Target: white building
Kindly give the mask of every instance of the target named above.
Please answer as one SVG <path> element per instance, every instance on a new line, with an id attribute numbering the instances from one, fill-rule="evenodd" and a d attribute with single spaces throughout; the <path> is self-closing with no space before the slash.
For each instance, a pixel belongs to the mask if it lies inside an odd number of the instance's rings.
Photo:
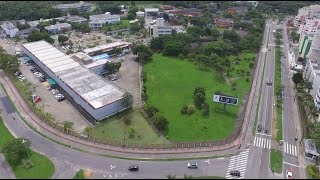
<path id="1" fill-rule="evenodd" d="M 306 19 L 304 23 L 299 24 L 299 28 L 298 33 L 300 34 L 304 33 L 308 35 L 315 34 L 317 30 L 320 26 L 320 19 Z"/>
<path id="2" fill-rule="evenodd" d="M 57 23 L 57 24 L 44 27 L 49 33 L 54 34 L 55 34 L 71 30 L 71 25 L 67 23 Z"/>
<path id="3" fill-rule="evenodd" d="M 105 12 L 107 13 L 103 14 L 89 16 L 89 27 L 94 30 L 101 29 L 104 24 L 111 24 L 120 22 L 120 16 L 118 15 L 111 15 L 110 12 Z"/>
<path id="4" fill-rule="evenodd" d="M 150 26 L 150 35 L 154 38 L 159 37 L 161 35 L 171 34 L 172 32 L 172 28 L 170 26 L 166 25 L 164 19 L 162 18 L 157 18 L 156 25 Z"/>
<path id="5" fill-rule="evenodd" d="M 1 26 L 1 27 L 6 35 L 11 37 L 11 38 L 16 36 L 19 31 L 19 29 L 14 26 L 11 22 L 4 22 Z"/>
<path id="6" fill-rule="evenodd" d="M 304 22 L 304 19 L 311 19 L 309 20 L 316 19 L 320 19 L 320 5 L 312 5 L 310 6 L 304 7 L 298 10 L 298 12 L 297 16 L 295 16 L 294 22 L 294 26 L 297 27 L 302 23 Z"/>
<path id="7" fill-rule="evenodd" d="M 159 14 L 159 8 L 145 8 L 145 16 L 155 16 Z"/>
<path id="8" fill-rule="evenodd" d="M 144 17 L 145 13 L 141 11 L 137 11 L 139 12 L 136 12 L 136 16 L 139 17 Z"/>
<path id="9" fill-rule="evenodd" d="M 42 41 L 33 42 L 21 45 L 24 53 L 31 57 L 36 64 L 49 76 L 59 84 L 64 93 L 72 98 L 68 100 L 74 105 L 76 109 L 83 109 L 96 120 L 101 120 L 127 108 L 123 106 L 122 101 L 125 91 L 124 91 L 103 78 L 84 67 L 45 41 L 41 40 Z"/>
<path id="10" fill-rule="evenodd" d="M 80 14 L 83 14 L 91 10 L 91 4 L 87 3 L 85 3 L 82 1 L 79 2 L 81 3 L 67 4 L 60 4 L 54 7 L 58 9 L 63 13 L 64 13 L 71 9 L 77 9 Z"/>

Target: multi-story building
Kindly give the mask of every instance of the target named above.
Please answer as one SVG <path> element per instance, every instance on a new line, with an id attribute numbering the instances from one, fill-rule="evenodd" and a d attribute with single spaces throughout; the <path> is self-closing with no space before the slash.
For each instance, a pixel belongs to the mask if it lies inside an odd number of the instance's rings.
<path id="1" fill-rule="evenodd" d="M 14 26 L 11 22 L 4 22 L 1 26 L 1 27 L 6 35 L 12 38 L 13 37 L 15 37 L 19 31 L 19 29 Z"/>
<path id="2" fill-rule="evenodd" d="M 64 13 L 71 9 L 77 9 L 80 14 L 83 14 L 91 10 L 91 4 L 87 3 L 85 3 L 82 1 L 79 2 L 81 3 L 67 4 L 60 4 L 54 7 L 58 9 L 63 13 Z"/>
<path id="3" fill-rule="evenodd" d="M 57 24 L 44 27 L 50 34 L 55 34 L 68 31 L 71 30 L 71 25 L 67 23 L 57 23 Z"/>
<path id="4" fill-rule="evenodd" d="M 295 16 L 294 22 L 294 26 L 297 27 L 302 23 L 303 23 L 305 19 L 311 19 L 309 20 L 316 19 L 320 19 L 320 5 L 311 5 L 311 6 L 300 8 L 302 9 L 299 9 L 297 16 Z"/>
<path id="5" fill-rule="evenodd" d="M 169 25 L 165 24 L 165 23 L 163 18 L 157 18 L 157 20 L 156 25 L 151 26 L 149 27 L 150 29 L 150 34 L 153 38 L 158 37 L 161 35 L 167 35 L 172 33 L 172 29 Z"/>
<path id="6" fill-rule="evenodd" d="M 67 22 L 72 23 L 82 23 L 87 22 L 87 19 L 79 16 L 66 16 L 65 18 Z"/>
<path id="7" fill-rule="evenodd" d="M 308 35 L 304 33 L 300 35 L 299 44 L 299 54 L 305 59 L 308 53 L 309 53 L 313 38 L 314 35 Z"/>
<path id="8" fill-rule="evenodd" d="M 139 12 L 136 12 L 136 16 L 139 17 L 144 17 L 145 13 L 141 11 L 137 11 Z"/>
<path id="9" fill-rule="evenodd" d="M 320 28 L 320 19 L 305 19 L 305 21 L 299 24 L 299 26 L 298 33 L 300 34 L 305 33 L 309 35 L 314 34 L 315 34 L 318 28 Z"/>
<path id="10" fill-rule="evenodd" d="M 104 24 L 111 24 L 120 22 L 120 16 L 118 15 L 111 15 L 110 12 L 105 12 L 107 13 L 103 14 L 89 16 L 89 27 L 94 30 L 101 29 Z"/>

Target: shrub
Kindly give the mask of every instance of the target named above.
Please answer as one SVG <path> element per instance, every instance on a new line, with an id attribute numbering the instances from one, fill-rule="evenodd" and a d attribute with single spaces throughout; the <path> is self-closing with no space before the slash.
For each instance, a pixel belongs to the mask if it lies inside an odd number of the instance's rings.
<path id="1" fill-rule="evenodd" d="M 33 167 L 33 164 L 31 160 L 27 159 L 22 159 L 22 167 L 25 169 L 29 169 Z"/>
<path id="2" fill-rule="evenodd" d="M 186 105 L 184 105 L 181 110 L 182 115 L 183 114 L 186 114 L 188 109 L 188 106 Z"/>
<path id="3" fill-rule="evenodd" d="M 311 164 L 312 165 L 308 165 L 307 167 L 307 171 L 309 176 L 309 178 L 315 179 L 318 179 L 319 177 L 319 170 L 316 166 Z"/>
<path id="4" fill-rule="evenodd" d="M 195 110 L 195 106 L 193 105 L 189 105 L 187 109 L 187 114 L 191 115 L 192 114 L 193 114 Z"/>
<path id="5" fill-rule="evenodd" d="M 201 105 L 205 102 L 206 98 L 205 97 L 202 93 L 198 92 L 200 93 L 195 94 L 194 98 L 194 102 L 195 106 L 199 109 L 201 109 Z"/>
<path id="6" fill-rule="evenodd" d="M 126 117 L 124 117 L 123 120 L 124 124 L 128 126 L 129 125 L 131 124 L 131 119 L 130 119 Z"/>
<path id="7" fill-rule="evenodd" d="M 249 68 L 252 69 L 254 66 L 254 62 L 250 62 L 249 64 Z"/>
<path id="8" fill-rule="evenodd" d="M 133 128 L 129 128 L 128 130 L 129 136 L 129 138 L 133 138 L 134 136 L 135 130 Z"/>
<path id="9" fill-rule="evenodd" d="M 146 93 L 147 88 L 144 84 L 143 86 L 143 90 L 142 88 L 144 94 L 145 93 Z"/>
<path id="10" fill-rule="evenodd" d="M 147 105 L 145 105 L 145 107 L 144 107 L 146 112 L 148 115 L 148 116 L 152 118 L 154 116 L 159 112 L 159 109 L 155 107 Z"/>
<path id="11" fill-rule="evenodd" d="M 231 83 L 232 89 L 232 90 L 236 90 L 237 86 L 237 83 L 235 81 Z"/>
<path id="12" fill-rule="evenodd" d="M 143 83 L 145 83 L 147 79 L 147 75 L 146 72 L 142 71 L 141 76 L 141 80 L 142 78 Z"/>
<path id="13" fill-rule="evenodd" d="M 141 95 L 143 101 L 146 101 L 148 99 L 147 94 L 143 92 Z"/>
<path id="14" fill-rule="evenodd" d="M 168 120 L 164 117 L 162 115 L 156 114 L 156 115 L 152 117 L 152 121 L 157 129 L 164 133 L 166 133 L 167 128 L 169 124 Z"/>

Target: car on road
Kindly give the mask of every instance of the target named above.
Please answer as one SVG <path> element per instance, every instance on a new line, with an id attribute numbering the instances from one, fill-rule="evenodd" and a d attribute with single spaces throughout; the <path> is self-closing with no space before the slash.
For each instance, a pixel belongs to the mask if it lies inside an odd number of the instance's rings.
<path id="1" fill-rule="evenodd" d="M 265 132 L 267 135 L 269 131 L 266 129 Z"/>
<path id="2" fill-rule="evenodd" d="M 292 179 L 292 170 L 287 170 L 286 175 L 287 179 Z"/>
<path id="3" fill-rule="evenodd" d="M 257 128 L 258 132 L 261 132 L 262 130 L 262 125 L 259 124 Z"/>
<path id="4" fill-rule="evenodd" d="M 231 172 L 230 170 L 230 174 L 231 176 L 240 177 L 241 173 L 240 175 L 240 171 L 236 170 L 232 170 Z"/>
<path id="5" fill-rule="evenodd" d="M 198 168 L 198 166 L 196 162 L 192 162 L 187 164 L 188 166 L 188 168 L 194 169 Z"/>
<path id="6" fill-rule="evenodd" d="M 131 171 L 139 171 L 139 167 L 135 165 L 130 165 L 132 166 L 129 166 L 128 170 Z"/>

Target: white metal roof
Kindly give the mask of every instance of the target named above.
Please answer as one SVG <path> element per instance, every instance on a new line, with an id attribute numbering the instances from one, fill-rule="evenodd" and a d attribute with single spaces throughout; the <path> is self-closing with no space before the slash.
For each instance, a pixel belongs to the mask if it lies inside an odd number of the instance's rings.
<path id="1" fill-rule="evenodd" d="M 92 52 L 93 52 L 105 49 L 114 48 L 120 46 L 126 46 L 131 44 L 127 42 L 117 41 L 119 42 L 115 42 L 104 45 L 99 46 L 92 48 L 85 49 L 82 51 L 88 54 Z"/>
<path id="2" fill-rule="evenodd" d="M 21 45 L 26 49 L 35 56 L 45 65 L 61 79 L 66 84 L 76 92 L 83 99 L 91 105 L 95 109 L 99 108 L 116 101 L 122 99 L 124 91 L 82 66 L 77 62 L 72 59 L 67 55 L 58 50 L 54 47 L 45 41 L 41 40 L 42 41 L 33 42 Z"/>

